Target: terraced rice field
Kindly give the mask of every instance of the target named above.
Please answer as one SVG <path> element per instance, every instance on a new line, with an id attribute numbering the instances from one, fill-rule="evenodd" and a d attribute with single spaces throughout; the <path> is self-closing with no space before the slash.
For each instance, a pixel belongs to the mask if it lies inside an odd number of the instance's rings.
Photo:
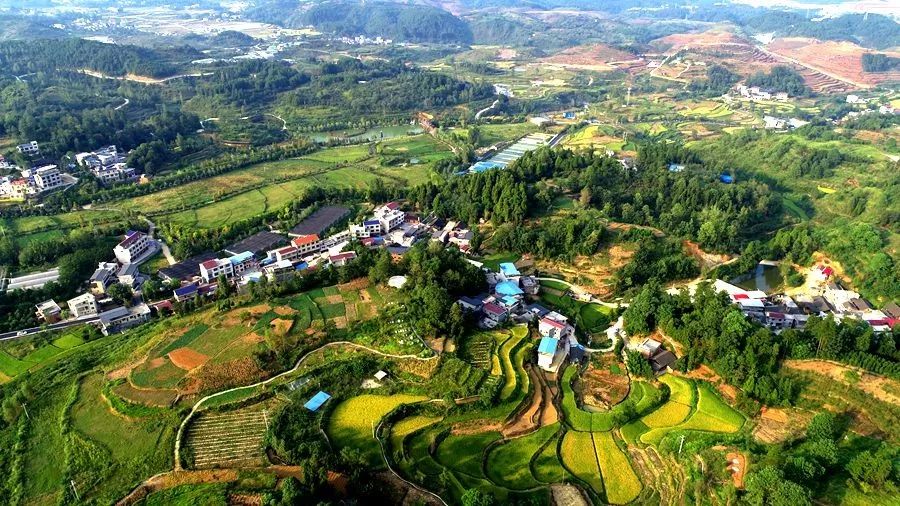
<path id="1" fill-rule="evenodd" d="M 542 428 L 532 434 L 514 439 L 507 443 L 497 446 L 488 454 L 486 466 L 488 477 L 496 484 L 517 490 L 525 490 L 538 487 L 542 484 L 532 475 L 530 467 L 524 464 L 546 443 L 555 436 L 559 429 L 559 424 L 554 424 Z"/>
<path id="2" fill-rule="evenodd" d="M 340 403 L 331 414 L 328 421 L 326 431 L 333 444 L 338 448 L 351 447 L 360 450 L 364 458 L 374 467 L 379 467 L 383 464 L 380 446 L 374 436 L 374 428 L 385 415 L 401 404 L 414 403 L 427 399 L 422 396 L 399 394 L 388 396 L 366 394 L 348 399 Z"/>
<path id="3" fill-rule="evenodd" d="M 417 415 L 405 418 L 394 424 L 391 430 L 390 443 L 392 450 L 397 451 L 401 451 L 403 446 L 403 442 L 406 437 L 413 433 L 439 422 L 443 418 L 435 416 L 429 416 Z"/>
<path id="4" fill-rule="evenodd" d="M 568 431 L 565 435 L 560 450 L 560 456 L 563 464 L 570 472 L 589 486 L 596 493 L 602 495 L 604 491 L 604 485 L 594 447 L 592 436 L 589 432 Z"/>
<path id="5" fill-rule="evenodd" d="M 193 467 L 198 469 L 241 465 L 259 465 L 264 458 L 264 443 L 267 426 L 266 421 L 267 413 L 257 408 L 222 414 L 203 414 L 190 427 L 187 437 L 187 447 L 193 459 Z"/>
<path id="6" fill-rule="evenodd" d="M 610 432 L 595 432 L 592 436 L 603 479 L 606 487 L 607 501 L 613 504 L 626 504 L 637 498 L 643 487 L 628 458 L 616 444 Z"/>

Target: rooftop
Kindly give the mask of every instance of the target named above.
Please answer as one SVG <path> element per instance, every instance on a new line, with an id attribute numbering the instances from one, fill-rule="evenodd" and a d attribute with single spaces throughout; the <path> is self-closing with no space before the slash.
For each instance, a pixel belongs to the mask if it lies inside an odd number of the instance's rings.
<path id="1" fill-rule="evenodd" d="M 524 293 L 519 287 L 517 283 L 510 281 L 503 281 L 505 282 L 498 283 L 495 288 L 496 293 L 506 296 L 514 296 L 521 295 Z"/>
<path id="2" fill-rule="evenodd" d="M 319 209 L 290 230 L 290 234 L 297 236 L 315 234 L 320 234 L 350 213 L 348 208 L 341 206 L 326 206 Z"/>
<path id="3" fill-rule="evenodd" d="M 145 234 L 139 231 L 128 231 L 125 235 L 125 239 L 117 245 L 126 249 L 142 238 Z"/>
<path id="4" fill-rule="evenodd" d="M 538 350 L 538 353 L 543 354 L 547 354 L 551 355 L 555 354 L 559 343 L 559 339 L 548 337 L 543 337 L 540 342 Z"/>
<path id="5" fill-rule="evenodd" d="M 244 252 L 236 254 L 228 258 L 229 262 L 233 264 L 239 264 L 249 260 L 253 258 L 254 254 L 249 251 L 244 251 Z"/>
<path id="6" fill-rule="evenodd" d="M 507 262 L 499 264 L 499 267 L 502 273 L 507 276 L 519 276 L 520 273 L 514 263 Z"/>
<path id="7" fill-rule="evenodd" d="M 316 234 L 310 234 L 308 235 L 303 235 L 295 238 L 290 242 L 296 247 L 298 247 L 320 241 L 320 237 Z"/>
<path id="8" fill-rule="evenodd" d="M 230 254 L 235 254 L 243 252 L 250 252 L 257 254 L 276 248 L 286 242 L 285 236 L 267 231 L 261 231 L 247 238 L 228 246 L 225 251 Z"/>
<path id="9" fill-rule="evenodd" d="M 304 404 L 304 407 L 309 410 L 314 412 L 318 410 L 321 406 L 331 398 L 331 396 L 323 391 L 319 391 L 318 393 L 314 395 L 311 399 Z"/>

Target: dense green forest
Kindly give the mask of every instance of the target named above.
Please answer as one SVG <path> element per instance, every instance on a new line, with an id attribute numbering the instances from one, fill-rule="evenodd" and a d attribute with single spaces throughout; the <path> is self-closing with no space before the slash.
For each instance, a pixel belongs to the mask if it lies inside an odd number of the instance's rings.
<path id="1" fill-rule="evenodd" d="M 347 36 L 358 36 L 379 37 L 405 42 L 470 43 L 473 35 L 466 23 L 444 10 L 430 6 L 377 1 L 364 3 L 347 0 L 319 2 L 300 10 L 296 2 L 276 0 L 259 3 L 247 13 L 257 19 L 295 28 L 311 25 L 322 31 Z"/>
<path id="2" fill-rule="evenodd" d="M 774 66 L 768 74 L 763 72 L 758 72 L 748 77 L 746 81 L 746 85 L 776 92 L 785 92 L 794 97 L 808 95 L 811 91 L 800 74 L 791 68 L 786 66 Z"/>
<path id="3" fill-rule="evenodd" d="M 154 77 L 164 77 L 172 75 L 184 69 L 184 64 L 193 59 L 203 58 L 203 54 L 189 47 L 166 49 L 151 49 L 129 45 L 125 46 L 115 45 L 75 38 L 60 40 L 6 41 L 0 44 L 0 68 L 4 68 L 4 73 L 18 75 L 36 72 L 46 72 L 64 68 L 73 70 L 88 69 L 115 76 L 121 76 L 129 73 Z"/>
<path id="4" fill-rule="evenodd" d="M 869 72 L 886 72 L 896 70 L 900 65 L 900 58 L 890 56 L 880 53 L 866 53 L 862 55 L 862 66 L 864 71 Z"/>

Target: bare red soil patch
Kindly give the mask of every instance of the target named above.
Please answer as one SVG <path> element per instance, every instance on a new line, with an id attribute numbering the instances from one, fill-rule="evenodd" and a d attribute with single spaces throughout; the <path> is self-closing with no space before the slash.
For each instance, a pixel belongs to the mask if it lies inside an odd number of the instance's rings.
<path id="1" fill-rule="evenodd" d="M 542 62 L 569 66 L 592 67 L 598 67 L 615 68 L 610 62 L 622 62 L 635 60 L 639 58 L 633 54 L 601 44 L 591 44 L 571 47 L 550 57 L 543 59 Z"/>
<path id="2" fill-rule="evenodd" d="M 627 396 L 629 389 L 629 379 L 625 372 L 625 365 L 618 361 L 613 354 L 604 354 L 598 359 L 592 358 L 590 366 L 581 379 L 581 393 L 584 404 L 602 409 L 608 409 L 620 402 Z M 618 367 L 619 373 L 614 373 L 612 369 Z"/>
<path id="3" fill-rule="evenodd" d="M 652 41 L 655 43 L 660 43 L 673 46 L 673 50 L 685 46 L 705 46 L 728 45 L 750 45 L 747 41 L 726 30 L 714 29 L 696 33 L 684 33 L 674 34 Z"/>
<path id="4" fill-rule="evenodd" d="M 869 73 L 864 71 L 862 67 L 862 55 L 870 51 L 853 43 L 844 41 L 821 41 L 816 39 L 795 37 L 791 38 L 775 39 L 766 47 L 769 51 L 795 60 L 828 74 L 836 76 L 849 80 L 862 86 L 871 86 L 887 81 L 900 80 L 900 72 Z M 900 53 L 887 51 L 888 56 L 900 57 Z"/>
<path id="5" fill-rule="evenodd" d="M 184 370 L 190 371 L 204 364 L 209 360 L 208 356 L 189 348 L 178 348 L 167 355 L 174 365 Z"/>

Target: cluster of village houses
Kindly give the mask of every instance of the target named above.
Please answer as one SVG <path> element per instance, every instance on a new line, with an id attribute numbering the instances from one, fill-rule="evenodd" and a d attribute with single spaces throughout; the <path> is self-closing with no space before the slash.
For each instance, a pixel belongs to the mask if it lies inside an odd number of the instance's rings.
<path id="1" fill-rule="evenodd" d="M 837 320 L 851 319 L 863 321 L 870 325 L 876 334 L 889 332 L 900 320 L 900 307 L 894 302 L 889 303 L 879 310 L 875 308 L 857 292 L 844 289 L 834 277 L 834 269 L 826 265 L 819 265 L 811 270 L 807 286 L 814 287 L 815 292 L 793 297 L 783 294 L 768 295 L 761 290 L 747 290 L 721 280 L 715 280 L 714 287 L 717 291 L 726 293 L 748 318 L 752 319 L 776 332 L 791 328 L 803 328 L 812 315 L 823 317 L 831 315 Z"/>
<path id="2" fill-rule="evenodd" d="M 215 292 L 221 279 L 240 288 L 263 279 L 280 282 L 300 271 L 328 266 L 341 267 L 356 259 L 356 252 L 347 248 L 354 240 L 369 248 L 385 248 L 398 259 L 418 240 L 430 240 L 454 245 L 464 252 L 468 251 L 472 233 L 464 224 L 431 217 L 423 220 L 416 214 L 403 212 L 395 201 L 376 208 L 369 219 L 351 225 L 327 237 L 320 237 L 320 232 L 330 228 L 349 214 L 350 210 L 339 206 L 328 206 L 320 209 L 288 233 L 289 240 L 282 234 L 266 231 L 258 233 L 225 249 L 223 254 L 205 253 L 159 270 L 162 279 L 179 285 L 168 299 L 151 303 L 142 302 L 129 307 L 118 307 L 106 293 L 112 284 L 122 284 L 138 292 L 147 277 L 139 272 L 139 265 L 156 254 L 160 248 L 159 243 L 143 232 L 130 230 L 114 249 L 115 261 L 101 262 L 89 280 L 86 292 L 66 302 L 70 319 L 85 320 L 98 323 L 104 333 L 115 332 L 148 320 L 152 310 L 172 309 L 174 303 L 210 295 Z M 63 309 L 52 299 L 37 305 L 37 316 L 45 322 L 54 323 L 63 319 Z M 308 233 L 311 227 L 318 233 Z"/>
<path id="3" fill-rule="evenodd" d="M 566 360 L 580 361 L 585 352 L 584 347 L 578 343 L 574 327 L 565 316 L 550 310 L 536 303 L 529 303 L 527 297 L 538 295 L 540 288 L 539 280 L 532 276 L 522 275 L 514 263 L 500 263 L 497 273 L 485 268 L 480 262 L 469 261 L 484 270 L 489 288 L 488 292 L 474 296 L 460 297 L 457 302 L 464 310 L 476 316 L 481 328 L 491 329 L 508 322 L 520 323 L 537 322 L 537 329 L 540 339 L 538 346 L 538 366 L 546 371 L 555 373 Z"/>
<path id="4" fill-rule="evenodd" d="M 0 199 L 9 199 L 22 200 L 76 184 L 79 179 L 59 169 L 58 165 L 42 158 L 38 142 L 33 141 L 16 146 L 17 151 L 32 160 L 30 168 L 23 169 L 0 155 L 0 170 L 11 173 L 19 172 L 18 176 L 0 176 Z M 115 144 L 92 151 L 75 154 L 75 162 L 69 165 L 70 170 L 79 167 L 86 169 L 104 185 L 125 181 L 137 181 L 139 177 L 135 174 L 135 169 L 127 166 L 125 155 L 117 150 Z M 140 179 L 144 181 L 146 177 L 142 175 Z"/>

